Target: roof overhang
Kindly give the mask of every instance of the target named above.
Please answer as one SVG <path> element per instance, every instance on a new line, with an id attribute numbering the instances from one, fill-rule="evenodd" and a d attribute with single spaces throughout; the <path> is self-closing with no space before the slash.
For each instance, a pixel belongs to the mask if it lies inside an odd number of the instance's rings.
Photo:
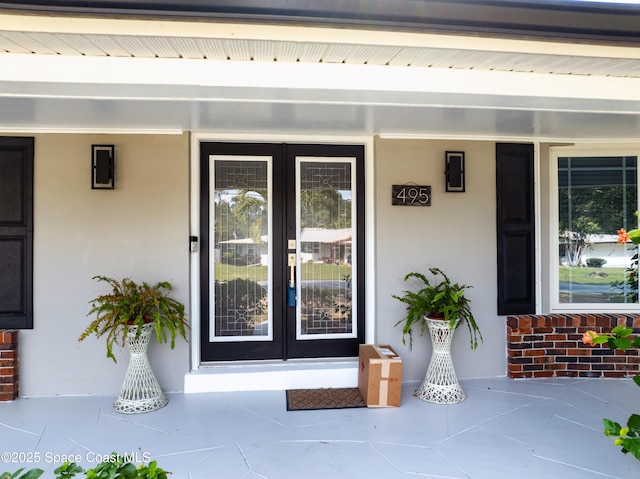
<path id="1" fill-rule="evenodd" d="M 636 140 L 640 125 L 640 48 L 629 46 L 640 38 L 635 32 L 624 42 L 571 42 L 549 38 L 465 35 L 416 30 L 407 24 L 393 30 L 388 22 L 373 28 L 360 22 L 357 28 L 306 22 L 257 23 L 207 18 L 152 18 L 84 15 L 41 15 L 14 11 L 0 14 L 0 54 L 0 132 L 54 131 L 161 132 L 195 131 L 407 136 L 563 140 Z M 635 28 L 640 28 L 637 6 L 623 10 Z M 591 8 L 603 18 L 623 12 L 610 6 L 609 13 Z M 441 2 L 398 2 L 403 5 L 428 4 L 434 7 Z M 62 4 L 106 4 L 115 2 L 56 2 Z M 579 15 L 571 25 L 583 25 L 587 20 Z M 618 33 L 626 31 L 629 21 L 619 24 Z M 558 10 L 560 2 L 544 2 Z M 457 7 L 468 2 L 451 2 Z M 159 5 L 169 2 L 141 2 Z"/>

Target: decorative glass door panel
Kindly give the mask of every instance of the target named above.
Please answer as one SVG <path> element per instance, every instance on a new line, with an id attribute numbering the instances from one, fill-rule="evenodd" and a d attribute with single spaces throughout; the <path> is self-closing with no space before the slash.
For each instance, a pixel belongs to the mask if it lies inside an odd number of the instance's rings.
<path id="1" fill-rule="evenodd" d="M 209 285 L 211 285 L 209 310 L 214 312 L 211 318 L 213 324 L 209 331 L 211 342 L 270 340 L 273 335 L 271 307 L 271 275 L 269 261 L 272 211 L 269 201 L 271 190 L 271 157 L 253 157 L 211 156 L 210 170 L 211 180 L 210 211 L 213 219 L 210 234 L 214 239 L 214 260 L 211 264 Z"/>
<path id="2" fill-rule="evenodd" d="M 357 337 L 357 325 L 353 320 L 358 316 L 354 313 L 353 290 L 357 285 L 352 273 L 354 253 L 353 228 L 355 211 L 352 205 L 355 197 L 353 176 L 355 159 L 310 158 L 302 157 L 296 159 L 296 211 L 297 235 L 300 253 L 297 258 L 297 267 L 300 277 L 297 286 L 296 336 L 298 340 L 349 338 Z"/>
<path id="3" fill-rule="evenodd" d="M 201 349 L 203 361 L 358 356 L 358 345 L 364 339 L 363 294 L 364 263 L 363 259 L 363 180 L 364 150 L 361 146 L 215 143 L 202 143 L 201 148 L 201 235 L 200 239 L 201 303 Z"/>

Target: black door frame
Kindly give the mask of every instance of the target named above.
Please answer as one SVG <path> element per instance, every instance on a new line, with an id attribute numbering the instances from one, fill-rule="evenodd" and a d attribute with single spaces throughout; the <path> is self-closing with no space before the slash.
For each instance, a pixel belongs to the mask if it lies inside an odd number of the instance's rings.
<path id="1" fill-rule="evenodd" d="M 287 172 L 288 176 L 286 184 L 287 192 L 287 225 L 286 238 L 294 238 L 296 233 L 295 208 L 295 159 L 300 156 L 339 157 L 356 157 L 356 202 L 358 209 L 356 216 L 357 224 L 353 225 L 356 232 L 356 247 L 359 257 L 355 263 L 358 288 L 354 291 L 355 295 L 352 302 L 358 305 L 356 321 L 358 333 L 356 342 L 352 339 L 311 340 L 297 341 L 295 337 L 296 333 L 295 322 L 295 308 L 287 308 L 287 326 L 286 357 L 304 358 L 327 357 L 322 351 L 330 340 L 333 351 L 332 357 L 351 357 L 358 356 L 358 344 L 364 343 L 364 293 L 365 289 L 364 260 L 365 256 L 364 243 L 364 145 L 303 144 L 288 144 L 286 151 Z"/>
<path id="2" fill-rule="evenodd" d="M 200 206 L 200 293 L 200 357 L 201 362 L 227 360 L 231 361 L 250 360 L 325 357 L 354 357 L 358 355 L 358 344 L 364 343 L 365 333 L 365 237 L 364 233 L 365 221 L 364 206 L 365 202 L 364 145 L 305 144 L 285 143 L 256 143 L 201 141 L 200 148 L 199 202 Z M 291 348 L 289 344 L 295 345 L 295 308 L 286 307 L 285 274 L 287 270 L 285 248 L 272 247 L 273 264 L 282 266 L 273 268 L 273 311 L 282 311 L 287 316 L 280 321 L 274 320 L 273 341 L 225 342 L 209 343 L 209 276 L 210 252 L 211 246 L 209 236 L 209 159 L 211 155 L 271 156 L 273 160 L 273 201 L 288 206 L 281 212 L 274 210 L 273 243 L 284 245 L 287 238 L 295 237 L 295 206 L 295 189 L 293 164 L 296 156 L 317 156 L 356 157 L 356 188 L 358 212 L 356 219 L 358 260 L 355 264 L 357 269 L 358 285 L 353 301 L 357 302 L 357 338 L 351 339 L 314 340 L 296 341 L 304 343 L 303 347 Z M 335 350 L 330 355 L 324 352 L 329 341 Z"/>

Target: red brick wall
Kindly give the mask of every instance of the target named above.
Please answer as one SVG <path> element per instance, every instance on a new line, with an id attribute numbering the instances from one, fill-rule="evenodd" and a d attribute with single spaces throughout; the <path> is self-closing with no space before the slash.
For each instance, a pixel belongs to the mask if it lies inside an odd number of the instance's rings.
<path id="1" fill-rule="evenodd" d="M 19 391 L 18 374 L 18 330 L 0 330 L 0 401 L 10 401 L 16 399 Z"/>
<path id="2" fill-rule="evenodd" d="M 635 328 L 636 333 L 640 331 L 640 315 L 616 314 L 564 314 L 513 316 L 507 317 L 507 351 L 508 377 L 514 378 L 557 377 L 605 377 L 616 378 L 636 375 L 640 370 L 640 356 L 638 350 L 612 351 L 606 345 L 590 346 L 583 344 L 582 336 L 588 329 L 604 334 L 618 325 Z"/>

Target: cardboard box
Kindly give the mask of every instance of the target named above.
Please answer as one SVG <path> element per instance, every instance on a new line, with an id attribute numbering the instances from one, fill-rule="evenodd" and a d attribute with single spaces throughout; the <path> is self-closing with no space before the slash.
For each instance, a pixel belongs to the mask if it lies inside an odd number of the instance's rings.
<path id="1" fill-rule="evenodd" d="M 400 406 L 401 398 L 402 368 L 402 360 L 389 345 L 359 345 L 359 362 L 358 385 L 367 407 L 385 407 Z"/>

